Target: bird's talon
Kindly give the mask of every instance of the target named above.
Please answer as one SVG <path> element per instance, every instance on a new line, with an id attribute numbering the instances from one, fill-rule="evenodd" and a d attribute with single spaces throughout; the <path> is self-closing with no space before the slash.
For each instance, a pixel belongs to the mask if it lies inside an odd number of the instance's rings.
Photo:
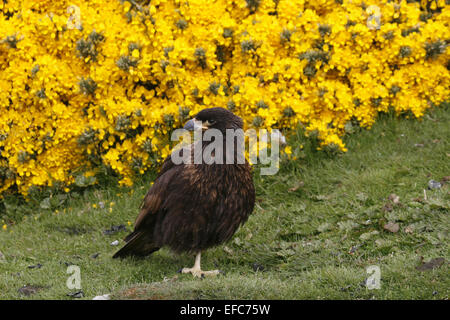
<path id="1" fill-rule="evenodd" d="M 188 273 L 192 274 L 194 277 L 203 279 L 207 277 L 205 276 L 216 276 L 219 274 L 224 274 L 224 272 L 220 270 L 203 271 L 203 270 L 196 268 L 181 268 L 183 269 L 179 270 L 182 274 Z"/>

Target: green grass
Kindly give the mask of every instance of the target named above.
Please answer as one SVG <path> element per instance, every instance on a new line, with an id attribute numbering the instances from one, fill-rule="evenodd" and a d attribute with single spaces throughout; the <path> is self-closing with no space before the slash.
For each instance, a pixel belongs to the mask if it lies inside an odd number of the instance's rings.
<path id="1" fill-rule="evenodd" d="M 145 259 L 112 260 L 111 255 L 123 244 L 122 239 L 132 227 L 127 224 L 134 221 L 141 200 L 154 176 L 148 175 L 129 189 L 118 188 L 112 183 L 68 195 L 67 199 L 52 200 L 51 209 L 45 209 L 32 203 L 25 204 L 9 199 L 3 213 L 3 220 L 14 219 L 15 223 L 0 233 L 0 251 L 4 256 L 0 261 L 0 299 L 73 299 L 66 294 L 76 291 L 66 288 L 67 264 L 80 266 L 82 289 L 86 299 L 109 292 L 116 299 L 420 299 L 448 299 L 450 286 L 448 274 L 449 248 L 449 182 L 439 189 L 427 190 L 428 180 L 439 181 L 450 174 L 450 111 L 448 105 L 428 113 L 422 121 L 395 118 L 391 115 L 382 115 L 371 131 L 363 130 L 346 137 L 348 153 L 315 152 L 313 145 L 299 134 L 290 141 L 305 148 L 297 151 L 298 160 L 284 161 L 278 174 L 274 176 L 255 176 L 257 203 L 254 213 L 228 244 L 207 251 L 202 257 L 203 270 L 219 268 L 227 273 L 214 278 L 198 279 L 175 273 L 179 268 L 192 266 L 194 256 L 176 255 L 164 249 Z M 366 269 L 372 265 L 380 266 L 381 289 L 368 290 L 365 285 Z M 415 269 L 424 261 L 443 256 L 447 261 L 439 267 L 425 271 Z M 26 284 L 41 287 L 35 294 L 25 296 L 17 290 Z M 128 230 L 105 236 L 103 231 L 124 223 Z M 400 231 L 393 233 L 382 228 L 388 222 L 399 223 Z M 391 193 L 397 195 L 400 201 L 396 205 L 387 199 Z M 120 246 L 111 246 L 113 240 L 120 240 Z M 28 268 L 41 263 L 42 268 Z"/>

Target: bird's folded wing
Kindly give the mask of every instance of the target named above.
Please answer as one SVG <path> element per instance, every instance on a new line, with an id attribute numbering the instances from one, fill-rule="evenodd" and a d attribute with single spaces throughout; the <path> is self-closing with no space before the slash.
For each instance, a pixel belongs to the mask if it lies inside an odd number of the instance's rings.
<path id="1" fill-rule="evenodd" d="M 161 175 L 157 178 L 152 186 L 145 196 L 140 209 L 140 212 L 135 222 L 135 230 L 139 229 L 142 223 L 143 224 L 147 225 L 149 221 L 146 220 L 153 219 L 153 217 L 161 208 L 161 206 L 167 196 L 167 191 L 169 187 L 170 182 L 173 178 L 176 173 L 176 167 L 175 167 L 168 170 Z"/>
<path id="2" fill-rule="evenodd" d="M 140 208 L 140 212 L 135 222 L 135 230 L 144 225 L 150 225 L 153 221 L 155 214 L 161 210 L 161 206 L 169 197 L 175 201 L 176 198 L 185 191 L 183 187 L 179 188 L 181 180 L 194 181 L 195 179 L 190 176 L 194 175 L 194 170 L 187 170 L 187 166 L 184 164 L 175 164 L 172 160 L 171 154 L 165 160 L 152 186 L 144 198 Z M 191 144 L 177 151 L 179 157 L 183 157 L 183 152 L 187 152 L 192 153 L 194 149 Z M 174 186 L 178 184 L 178 188 Z"/>

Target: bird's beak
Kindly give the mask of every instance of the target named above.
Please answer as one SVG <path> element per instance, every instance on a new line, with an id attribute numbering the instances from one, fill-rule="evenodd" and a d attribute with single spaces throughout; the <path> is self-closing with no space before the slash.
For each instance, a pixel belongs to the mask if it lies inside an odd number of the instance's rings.
<path id="1" fill-rule="evenodd" d="M 195 119 L 191 119 L 184 125 L 184 129 L 186 130 L 193 131 L 195 128 Z"/>
<path id="2" fill-rule="evenodd" d="M 203 129 L 205 130 L 209 128 L 208 127 L 203 125 L 202 122 L 194 118 L 190 120 L 184 125 L 184 129 L 187 130 L 191 131 Z"/>

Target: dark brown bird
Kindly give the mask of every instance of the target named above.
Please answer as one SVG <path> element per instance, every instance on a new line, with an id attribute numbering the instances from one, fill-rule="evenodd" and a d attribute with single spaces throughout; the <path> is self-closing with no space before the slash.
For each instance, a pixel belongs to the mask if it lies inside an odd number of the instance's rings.
<path id="1" fill-rule="evenodd" d="M 188 130 L 192 130 L 201 128 L 203 133 L 210 129 L 218 129 L 223 136 L 223 145 L 225 150 L 222 154 L 223 158 L 223 164 L 214 163 L 210 164 L 194 162 L 194 146 L 199 146 L 203 152 L 214 141 L 198 141 L 178 151 L 181 157 L 185 151 L 191 158 L 192 164 L 174 161 L 174 153 L 166 158 L 158 175 L 153 185 L 147 193 L 141 206 L 140 212 L 135 222 L 134 231 L 125 238 L 126 244 L 112 258 L 120 258 L 128 256 L 146 256 L 166 246 L 177 253 L 187 252 L 196 254 L 195 264 L 193 268 L 183 268 L 182 273 L 191 273 L 195 276 L 212 275 L 218 274 L 219 270 L 207 271 L 202 271 L 200 267 L 201 252 L 207 249 L 225 242 L 229 240 L 240 226 L 247 220 L 254 208 L 255 196 L 251 167 L 245 158 L 242 162 L 237 161 L 241 149 L 237 148 L 234 139 L 233 164 L 226 160 L 226 134 L 227 129 L 242 130 L 243 126 L 243 120 L 226 109 L 220 108 L 203 109 L 191 120 L 187 122 L 184 128 Z M 212 156 L 221 156 L 213 151 Z"/>

